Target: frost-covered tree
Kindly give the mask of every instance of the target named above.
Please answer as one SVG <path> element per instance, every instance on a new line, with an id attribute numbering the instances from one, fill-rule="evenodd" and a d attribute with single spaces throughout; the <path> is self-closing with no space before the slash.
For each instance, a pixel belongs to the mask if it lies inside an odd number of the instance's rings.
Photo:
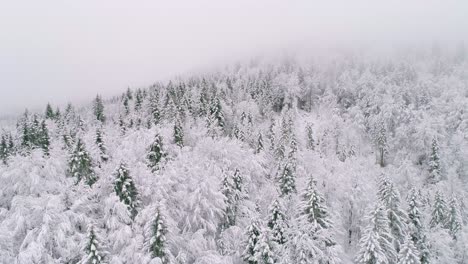
<path id="1" fill-rule="evenodd" d="M 173 133 L 174 139 L 175 144 L 179 146 L 179 147 L 183 147 L 184 145 L 184 133 L 182 125 L 180 120 L 178 116 L 177 116 L 175 121 Z"/>
<path id="2" fill-rule="evenodd" d="M 47 119 L 51 119 L 51 120 L 55 118 L 55 114 L 49 102 L 46 107 L 45 116 Z"/>
<path id="3" fill-rule="evenodd" d="M 141 89 L 138 89 L 135 94 L 135 110 L 136 112 L 140 111 L 141 108 L 143 103 L 143 95 Z"/>
<path id="4" fill-rule="evenodd" d="M 296 192 L 296 177 L 294 174 L 294 169 L 291 163 L 289 162 L 285 162 L 284 164 L 280 164 L 278 179 L 280 191 L 282 196 L 286 196 L 292 193 Z"/>
<path id="5" fill-rule="evenodd" d="M 432 209 L 430 224 L 431 227 L 435 227 L 439 225 L 441 226 L 445 226 L 447 222 L 447 218 L 448 216 L 449 210 L 444 198 L 443 194 L 439 191 L 437 191 L 434 198 L 433 211 Z"/>
<path id="6" fill-rule="evenodd" d="M 40 145 L 40 147 L 43 151 L 46 156 L 50 155 L 49 154 L 50 140 L 49 135 L 49 131 L 46 124 L 45 120 L 44 119 L 41 123 L 40 129 L 38 137 L 38 142 Z"/>
<path id="7" fill-rule="evenodd" d="M 107 162 L 109 159 L 109 155 L 107 154 L 107 150 L 103 137 L 103 132 L 101 128 L 98 128 L 96 131 L 95 141 L 97 146 L 99 150 L 100 158 L 102 162 Z"/>
<path id="8" fill-rule="evenodd" d="M 269 217 L 267 223 L 268 228 L 270 228 L 271 232 L 271 240 L 279 244 L 284 244 L 286 241 L 286 228 L 287 230 L 286 218 L 283 210 L 278 199 L 276 199 L 272 204 L 270 207 L 269 213 Z"/>
<path id="9" fill-rule="evenodd" d="M 153 124 L 157 125 L 160 121 L 161 117 L 161 113 L 159 103 L 159 99 L 158 92 L 154 91 L 151 95 L 149 99 L 149 105 L 150 117 L 151 119 Z"/>
<path id="10" fill-rule="evenodd" d="M 388 153 L 387 135 L 387 131 L 385 123 L 383 121 L 378 123 L 377 127 L 375 129 L 375 143 L 377 148 L 378 154 L 378 162 L 381 167 L 384 167 L 386 164 L 386 156 Z"/>
<path id="11" fill-rule="evenodd" d="M 312 125 L 308 124 L 306 127 L 306 145 L 307 149 L 312 150 L 316 149 L 315 148 L 315 141 L 313 136 L 313 132 Z"/>
<path id="12" fill-rule="evenodd" d="M 408 217 L 409 221 L 408 226 L 408 230 L 414 245 L 415 245 L 418 250 L 420 254 L 420 261 L 422 264 L 426 264 L 430 263 L 430 254 L 429 247 L 427 242 L 426 231 L 423 225 L 422 213 L 420 208 L 422 206 L 419 198 L 420 196 L 416 189 L 412 188 L 408 196 Z"/>
<path id="13" fill-rule="evenodd" d="M 440 181 L 441 179 L 441 171 L 439 151 L 439 145 L 437 139 L 438 138 L 433 138 L 431 148 L 431 153 L 429 159 L 429 176 L 427 180 L 428 184 L 434 184 Z"/>
<path id="14" fill-rule="evenodd" d="M 255 253 L 253 258 L 255 259 L 252 261 L 258 264 L 272 264 L 276 263 L 275 249 L 273 245 L 270 240 L 269 231 L 264 229 L 261 233 L 257 243 L 256 244 L 254 250 Z"/>
<path id="15" fill-rule="evenodd" d="M 117 196 L 119 197 L 120 201 L 126 205 L 130 216 L 133 220 L 138 213 L 137 209 L 139 205 L 139 201 L 138 194 L 137 190 L 132 178 L 131 179 L 130 173 L 125 163 L 121 162 L 115 173 L 114 190 Z"/>
<path id="16" fill-rule="evenodd" d="M 88 228 L 87 241 L 87 242 L 84 249 L 86 255 L 85 255 L 80 263 L 87 264 L 96 264 L 107 263 L 106 261 L 105 252 L 102 246 L 101 245 L 96 232 L 94 226 L 90 224 Z"/>
<path id="17" fill-rule="evenodd" d="M 358 252 L 355 260 L 357 263 L 368 264 L 386 264 L 395 263 L 397 260 L 397 256 L 393 245 L 392 244 L 392 236 L 390 230 L 386 211 L 384 205 L 378 204 L 369 214 L 367 218 L 368 220 L 368 225 L 365 229 L 362 237 L 359 243 L 359 252 Z"/>
<path id="18" fill-rule="evenodd" d="M 71 176 L 76 178 L 76 183 L 77 185 L 82 179 L 87 185 L 92 186 L 98 179 L 98 178 L 94 171 L 93 167 L 93 163 L 89 153 L 86 151 L 84 143 L 79 139 L 78 139 L 74 150 L 69 159 L 68 164 L 68 174 Z"/>
<path id="19" fill-rule="evenodd" d="M 247 232 L 247 239 L 245 244 L 245 248 L 242 254 L 242 256 L 243 260 L 249 264 L 258 264 L 257 259 L 259 253 L 257 252 L 259 249 L 257 245 L 259 242 L 261 234 L 261 231 L 259 227 L 258 221 L 254 219 L 248 227 Z"/>
<path id="20" fill-rule="evenodd" d="M 210 115 L 216 119 L 216 124 L 222 129 L 224 128 L 225 124 L 225 119 L 221 103 L 220 99 L 217 97 L 211 102 L 210 111 Z"/>
<path id="21" fill-rule="evenodd" d="M 153 258 L 159 258 L 162 263 L 168 263 L 167 240 L 166 236 L 168 231 L 167 226 L 166 220 L 161 211 L 161 208 L 158 207 L 152 219 L 150 227 L 148 231 L 149 235 L 149 239 L 148 244 L 150 253 Z"/>
<path id="22" fill-rule="evenodd" d="M 458 201 L 456 197 L 452 197 L 452 198 L 449 203 L 448 213 L 446 221 L 446 228 L 447 228 L 454 239 L 457 239 L 458 234 L 460 231 L 462 227 L 462 221 L 460 209 Z"/>
<path id="23" fill-rule="evenodd" d="M 385 207 L 387 211 L 387 216 L 389 221 L 389 225 L 396 251 L 399 252 L 402 243 L 407 233 L 407 216 L 405 212 L 401 207 L 400 196 L 394 185 L 387 176 L 383 175 L 380 180 L 379 184 L 378 197 L 381 202 Z"/>
<path id="24" fill-rule="evenodd" d="M 306 189 L 302 195 L 302 199 L 303 201 L 301 206 L 303 214 L 314 227 L 317 228 L 327 229 L 332 227 L 331 220 L 330 222 L 328 210 L 325 204 L 325 200 L 324 199 L 317 189 L 315 180 L 311 177 L 308 184 Z"/>
<path id="25" fill-rule="evenodd" d="M 224 175 L 222 183 L 221 191 L 224 197 L 225 204 L 226 208 L 224 211 L 224 219 L 223 228 L 228 228 L 228 227 L 236 224 L 236 220 L 238 213 L 239 207 L 243 200 L 244 200 L 248 197 L 244 188 L 244 179 L 242 175 L 237 168 L 232 176 L 226 174 Z"/>
<path id="26" fill-rule="evenodd" d="M 151 168 L 152 172 L 158 171 L 162 166 L 163 161 L 166 156 L 163 145 L 162 138 L 159 134 L 156 134 L 153 143 L 150 145 L 149 152 L 147 155 L 148 166 Z"/>
<path id="27" fill-rule="evenodd" d="M 10 154 L 10 151 L 8 146 L 7 139 L 5 135 L 3 135 L 1 136 L 0 147 L 0 160 L 4 163 L 2 164 L 7 164 L 7 160 Z"/>
<path id="28" fill-rule="evenodd" d="M 419 264 L 421 263 L 419 255 L 421 255 L 420 254 L 414 244 L 412 239 L 410 235 L 406 236 L 404 242 L 401 247 L 398 258 L 398 264 Z"/>
<path id="29" fill-rule="evenodd" d="M 263 151 L 264 147 L 263 138 L 261 131 L 258 135 L 256 144 L 255 149 L 255 153 L 257 153 L 257 154 Z"/>
<path id="30" fill-rule="evenodd" d="M 124 96 L 123 98 L 123 102 L 124 110 L 125 115 L 129 115 L 130 111 L 129 100 L 128 96 Z"/>
<path id="31" fill-rule="evenodd" d="M 106 118 L 105 119 L 104 110 L 104 105 L 102 99 L 100 95 L 97 95 L 93 103 L 93 108 L 94 114 L 97 120 L 101 122 L 104 122 Z"/>

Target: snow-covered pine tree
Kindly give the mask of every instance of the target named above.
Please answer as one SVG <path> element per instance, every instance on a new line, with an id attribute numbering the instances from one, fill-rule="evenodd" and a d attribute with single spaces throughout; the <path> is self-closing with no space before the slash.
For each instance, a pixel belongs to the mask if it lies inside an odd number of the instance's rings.
<path id="1" fill-rule="evenodd" d="M 114 189 L 116 194 L 119 198 L 121 202 L 127 206 L 129 214 L 132 219 L 136 216 L 138 212 L 137 209 L 139 205 L 138 193 L 135 185 L 132 179 L 125 163 L 121 162 L 115 173 Z"/>
<path id="2" fill-rule="evenodd" d="M 119 117 L 118 124 L 119 122 L 120 133 L 121 135 L 125 135 L 127 130 L 127 126 L 123 117 L 122 116 L 121 114 Z"/>
<path id="3" fill-rule="evenodd" d="M 437 191 L 434 198 L 433 210 L 431 214 L 430 227 L 435 227 L 439 225 L 443 227 L 446 225 L 447 221 L 447 217 L 449 213 L 449 210 L 444 198 L 443 194 L 439 191 Z"/>
<path id="4" fill-rule="evenodd" d="M 143 95 L 141 89 L 138 89 L 135 94 L 135 111 L 138 112 L 140 111 L 143 103 Z"/>
<path id="5" fill-rule="evenodd" d="M 107 150 L 103 137 L 103 133 L 102 128 L 98 128 L 96 131 L 95 141 L 97 146 L 99 150 L 100 158 L 102 162 L 107 162 L 109 159 L 109 155 L 107 154 Z"/>
<path id="6" fill-rule="evenodd" d="M 49 149 L 50 143 L 49 132 L 45 121 L 44 119 L 41 123 L 40 127 L 38 143 L 40 144 L 40 147 L 43 151 L 46 156 L 49 156 Z"/>
<path id="7" fill-rule="evenodd" d="M 375 142 L 378 152 L 378 162 L 381 167 L 384 167 L 386 164 L 386 156 L 388 153 L 387 135 L 387 131 L 385 122 L 381 121 L 375 129 L 376 129 L 376 135 Z"/>
<path id="8" fill-rule="evenodd" d="M 76 178 L 76 185 L 83 179 L 87 185 L 92 186 L 98 179 L 98 178 L 94 171 L 93 167 L 93 163 L 89 154 L 86 150 L 83 142 L 79 139 L 78 139 L 74 150 L 69 159 L 68 164 L 68 174 L 71 176 Z"/>
<path id="9" fill-rule="evenodd" d="M 176 118 L 174 125 L 174 132 L 173 130 L 174 141 L 177 146 L 182 147 L 184 146 L 184 133 L 182 125 L 180 119 L 179 115 L 177 115 Z"/>
<path id="10" fill-rule="evenodd" d="M 431 184 L 435 184 L 441 180 L 441 169 L 439 151 L 439 146 L 438 141 L 436 137 L 435 136 L 432 140 L 431 150 L 431 154 L 429 158 L 429 176 L 427 180 L 427 183 Z"/>
<path id="11" fill-rule="evenodd" d="M 123 102 L 124 110 L 125 115 L 129 115 L 130 111 L 129 103 L 129 99 L 128 96 L 124 96 L 123 98 Z"/>
<path id="12" fill-rule="evenodd" d="M 275 249 L 273 243 L 271 243 L 270 238 L 269 230 L 263 230 L 261 233 L 257 243 L 256 244 L 254 250 L 254 259 L 253 261 L 258 264 L 272 264 L 276 263 Z"/>
<path id="13" fill-rule="evenodd" d="M 104 105 L 102 99 L 100 95 L 97 95 L 93 103 L 93 108 L 94 114 L 97 120 L 101 122 L 105 122 L 104 107 Z"/>
<path id="14" fill-rule="evenodd" d="M 164 216 L 161 211 L 161 207 L 157 207 L 150 226 L 150 230 L 148 230 L 149 241 L 148 242 L 149 251 L 151 254 L 152 258 L 159 258 L 163 264 L 168 262 L 167 244 L 166 246 L 167 241 L 166 237 L 168 230 L 166 221 Z"/>
<path id="15" fill-rule="evenodd" d="M 399 252 L 402 243 L 407 233 L 407 216 L 405 212 L 401 207 L 400 200 L 400 196 L 394 185 L 387 176 L 383 175 L 382 176 L 379 183 L 378 197 L 381 202 L 385 207 L 387 211 L 387 218 L 388 216 L 390 230 L 393 237 L 393 241 L 396 251 Z"/>
<path id="16" fill-rule="evenodd" d="M 102 247 L 99 240 L 98 236 L 93 225 L 91 223 L 88 227 L 87 242 L 84 248 L 86 254 L 83 258 L 80 263 L 85 264 L 97 264 L 106 263 L 105 252 Z"/>
<path id="17" fill-rule="evenodd" d="M 55 118 L 55 114 L 49 102 L 46 107 L 45 116 L 47 119 L 51 119 L 51 120 Z"/>
<path id="18" fill-rule="evenodd" d="M 5 165 L 7 164 L 7 160 L 10 154 L 6 137 L 4 134 L 1 136 L 0 147 L 0 159 Z"/>
<path id="19" fill-rule="evenodd" d="M 154 142 L 150 145 L 149 152 L 147 156 L 148 165 L 151 169 L 153 173 L 161 169 L 163 161 L 166 156 L 163 145 L 162 138 L 159 134 L 156 134 L 155 137 Z"/>
<path id="20" fill-rule="evenodd" d="M 430 254 L 424 227 L 422 219 L 422 214 L 420 209 L 422 205 L 419 198 L 419 194 L 414 187 L 409 191 L 408 200 L 408 217 L 409 221 L 408 226 L 408 230 L 414 244 L 418 250 L 420 254 L 420 260 L 421 264 L 429 264 Z"/>
<path id="21" fill-rule="evenodd" d="M 400 250 L 398 258 L 398 264 L 421 264 L 420 258 L 419 256 L 420 254 L 414 244 L 412 239 L 410 235 L 407 235 L 405 238 Z"/>
<path id="22" fill-rule="evenodd" d="M 303 214 L 316 230 L 317 228 L 326 229 L 332 228 L 332 224 L 329 216 L 328 210 L 325 204 L 325 200 L 319 192 L 316 187 L 316 182 L 311 176 L 306 189 L 302 195 L 302 200 L 301 209 Z"/>
<path id="23" fill-rule="evenodd" d="M 310 150 L 314 150 L 315 148 L 315 141 L 313 135 L 313 131 L 311 123 L 306 126 L 306 148 Z"/>
<path id="24" fill-rule="evenodd" d="M 377 204 L 375 208 L 368 214 L 368 225 L 365 229 L 359 244 L 360 249 L 355 259 L 356 263 L 365 264 L 387 264 L 396 263 L 397 257 L 394 247 L 392 244 L 392 236 L 389 227 L 385 206 L 381 204 Z"/>
<path id="25" fill-rule="evenodd" d="M 225 229 L 235 224 L 235 217 L 236 217 L 234 197 L 233 195 L 234 191 L 234 189 L 232 181 L 229 176 L 229 174 L 224 173 L 224 176 L 222 182 L 221 191 L 224 197 L 224 200 L 226 207 L 224 211 L 224 219 L 222 224 L 222 228 Z"/>
<path id="26" fill-rule="evenodd" d="M 243 260 L 249 264 L 258 264 L 256 257 L 260 253 L 257 253 L 258 248 L 257 245 L 259 242 L 261 234 L 261 231 L 258 222 L 255 218 L 248 227 L 247 233 L 247 237 L 245 249 L 243 252 L 242 256 Z"/>
<path id="27" fill-rule="evenodd" d="M 212 101 L 210 109 L 210 114 L 214 116 L 216 118 L 218 126 L 222 129 L 224 128 L 225 124 L 225 119 L 221 103 L 221 102 L 218 96 Z"/>
<path id="28" fill-rule="evenodd" d="M 153 91 L 149 99 L 149 105 L 150 117 L 152 121 L 153 124 L 156 125 L 160 122 L 161 117 L 161 113 L 159 105 L 159 95 L 157 91 Z"/>
<path id="29" fill-rule="evenodd" d="M 279 186 L 281 193 L 282 196 L 286 196 L 292 193 L 296 192 L 296 184 L 295 180 L 294 169 L 292 165 L 289 161 L 287 161 L 283 164 L 280 163 L 280 168 L 278 178 Z"/>
<path id="30" fill-rule="evenodd" d="M 449 203 L 448 214 L 446 221 L 446 227 L 449 231 L 453 238 L 456 239 L 459 233 L 462 228 L 462 220 L 461 216 L 460 207 L 457 199 L 453 196 L 450 201 Z"/>
<path id="31" fill-rule="evenodd" d="M 263 133 L 259 132 L 257 139 L 255 150 L 255 154 L 256 152 L 257 154 L 264 150 L 263 139 L 262 134 Z"/>
<path id="32" fill-rule="evenodd" d="M 271 240 L 279 244 L 284 244 L 286 241 L 286 227 L 287 229 L 286 219 L 285 215 L 278 199 L 275 199 L 271 206 L 270 205 L 269 216 L 267 223 L 268 228 L 270 228 L 271 232 Z"/>

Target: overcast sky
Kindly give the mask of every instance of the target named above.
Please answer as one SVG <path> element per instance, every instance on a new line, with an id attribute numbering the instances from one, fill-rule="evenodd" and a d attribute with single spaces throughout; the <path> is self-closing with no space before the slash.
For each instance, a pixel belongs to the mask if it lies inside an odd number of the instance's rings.
<path id="1" fill-rule="evenodd" d="M 128 87 L 139 87 L 179 74 L 254 56 L 259 53 L 271 53 L 340 43 L 340 45 L 394 45 L 407 42 L 417 45 L 424 42 L 447 40 L 456 42 L 468 36 L 468 0 L 416 1 L 359 1 L 239 0 L 225 1 L 193 0 L 189 1 L 71 0 L 43 1 L 2 0 L 0 4 L 0 114 L 44 105 L 48 102 L 55 104 L 91 100 L 96 93 L 111 95 L 119 93 Z"/>

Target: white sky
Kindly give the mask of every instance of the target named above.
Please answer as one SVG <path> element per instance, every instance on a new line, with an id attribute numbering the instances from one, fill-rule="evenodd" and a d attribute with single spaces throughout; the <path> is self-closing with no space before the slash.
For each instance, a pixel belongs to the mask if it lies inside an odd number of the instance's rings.
<path id="1" fill-rule="evenodd" d="M 0 114 L 29 108 L 44 107 L 48 101 L 54 104 L 62 104 L 92 99 L 96 93 L 111 95 L 119 93 L 129 87 L 144 86 L 175 75 L 217 64 L 222 64 L 249 57 L 259 53 L 269 53 L 331 45 L 352 46 L 366 45 L 370 46 L 409 43 L 416 45 L 442 40 L 455 43 L 468 36 L 468 0 L 421 1 L 368 1 L 232 0 L 151 1 L 109 0 L 30 0 L 0 0 Z"/>

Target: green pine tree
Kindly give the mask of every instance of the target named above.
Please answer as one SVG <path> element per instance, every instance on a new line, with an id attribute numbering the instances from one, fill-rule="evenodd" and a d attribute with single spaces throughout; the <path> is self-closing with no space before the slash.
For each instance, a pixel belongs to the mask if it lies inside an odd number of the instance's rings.
<path id="1" fill-rule="evenodd" d="M 276 199 L 273 203 L 270 208 L 269 216 L 270 216 L 267 222 L 268 229 L 269 227 L 271 231 L 271 239 L 275 242 L 279 244 L 284 244 L 286 241 L 286 231 L 287 227 L 286 222 L 286 217 L 285 215 L 278 199 Z"/>
<path id="2" fill-rule="evenodd" d="M 151 168 L 152 172 L 158 171 L 162 166 L 163 161 L 166 156 L 163 145 L 162 138 L 159 134 L 156 134 L 154 141 L 151 145 L 147 156 L 148 166 Z"/>
<path id="3" fill-rule="evenodd" d="M 49 102 L 46 107 L 45 116 L 47 119 L 51 119 L 51 120 L 55 118 L 55 114 Z"/>
<path id="4" fill-rule="evenodd" d="M 130 216 L 133 220 L 137 214 L 137 210 L 139 203 L 137 190 L 132 178 L 130 177 L 130 173 L 125 163 L 121 162 L 118 168 L 115 173 L 114 189 L 117 196 L 119 197 L 120 201 L 126 205 Z"/>
<path id="5" fill-rule="evenodd" d="M 280 168 L 278 178 L 280 191 L 282 196 L 286 196 L 292 193 L 296 192 L 296 184 L 295 180 L 294 169 L 292 165 L 288 161 L 283 164 L 280 164 Z"/>
<path id="6" fill-rule="evenodd" d="M 48 156 L 49 154 L 50 141 L 48 129 L 46 123 L 44 119 L 41 123 L 40 129 L 39 142 L 40 146 L 42 149 L 45 155 Z"/>
<path id="7" fill-rule="evenodd" d="M 447 221 L 447 217 L 449 213 L 449 210 L 447 205 L 444 199 L 443 194 L 439 191 L 437 191 L 435 195 L 433 207 L 433 210 L 431 214 L 430 227 L 435 227 L 439 225 L 441 226 L 445 226 Z"/>
<path id="8" fill-rule="evenodd" d="M 260 239 L 261 233 L 260 229 L 256 220 L 253 220 L 249 226 L 247 232 L 247 238 L 245 250 L 243 251 L 242 258 L 249 264 L 258 264 L 256 257 L 258 249 L 257 244 L 258 244 Z"/>
<path id="9" fill-rule="evenodd" d="M 307 149 L 312 150 L 316 149 L 315 148 L 315 141 L 313 135 L 313 130 L 311 125 L 309 123 L 306 127 L 306 136 L 307 134 L 306 143 L 307 141 L 306 145 Z"/>
<path id="10" fill-rule="evenodd" d="M 101 122 L 105 122 L 104 107 L 104 105 L 102 99 L 100 95 L 97 95 L 95 99 L 93 104 L 93 108 L 94 114 L 97 120 Z"/>
<path id="11" fill-rule="evenodd" d="M 89 154 L 86 150 L 83 142 L 79 139 L 78 139 L 74 150 L 68 162 L 68 174 L 71 176 L 76 178 L 76 184 L 78 184 L 82 179 L 87 185 L 92 186 L 96 182 L 98 178 L 94 171 L 93 167 L 93 163 Z"/>
<path id="12" fill-rule="evenodd" d="M 107 150 L 103 137 L 103 133 L 101 129 L 99 127 L 96 131 L 95 141 L 100 153 L 100 158 L 102 162 L 107 162 L 109 159 L 109 155 L 107 154 Z"/>
<path id="13" fill-rule="evenodd" d="M 81 263 L 90 264 L 98 264 L 105 263 L 105 253 L 102 248 L 99 241 L 93 225 L 88 226 L 87 243 L 85 247 L 85 251 L 86 255 L 84 257 Z"/>
<path id="14" fill-rule="evenodd" d="M 166 245 L 167 241 L 166 236 L 168 231 L 166 222 L 165 218 L 161 213 L 161 209 L 157 208 L 150 227 L 149 246 L 149 250 L 153 258 L 158 258 L 164 263 L 168 263 L 168 256 Z"/>
<path id="15" fill-rule="evenodd" d="M 174 141 L 179 147 L 183 147 L 184 145 L 184 133 L 182 125 L 178 116 L 177 116 L 175 121 L 174 128 L 173 137 L 174 135 Z"/>
<path id="16" fill-rule="evenodd" d="M 449 208 L 447 220 L 446 224 L 446 228 L 447 228 L 454 239 L 457 239 L 460 229 L 461 231 L 462 225 L 462 221 L 460 209 L 458 201 L 455 197 L 452 197 L 452 198 L 449 203 Z"/>
<path id="17" fill-rule="evenodd" d="M 441 179 L 441 169 L 439 153 L 439 148 L 437 138 L 433 138 L 432 143 L 431 150 L 431 154 L 429 158 L 429 176 L 427 180 L 428 184 L 434 184 L 440 181 Z"/>

